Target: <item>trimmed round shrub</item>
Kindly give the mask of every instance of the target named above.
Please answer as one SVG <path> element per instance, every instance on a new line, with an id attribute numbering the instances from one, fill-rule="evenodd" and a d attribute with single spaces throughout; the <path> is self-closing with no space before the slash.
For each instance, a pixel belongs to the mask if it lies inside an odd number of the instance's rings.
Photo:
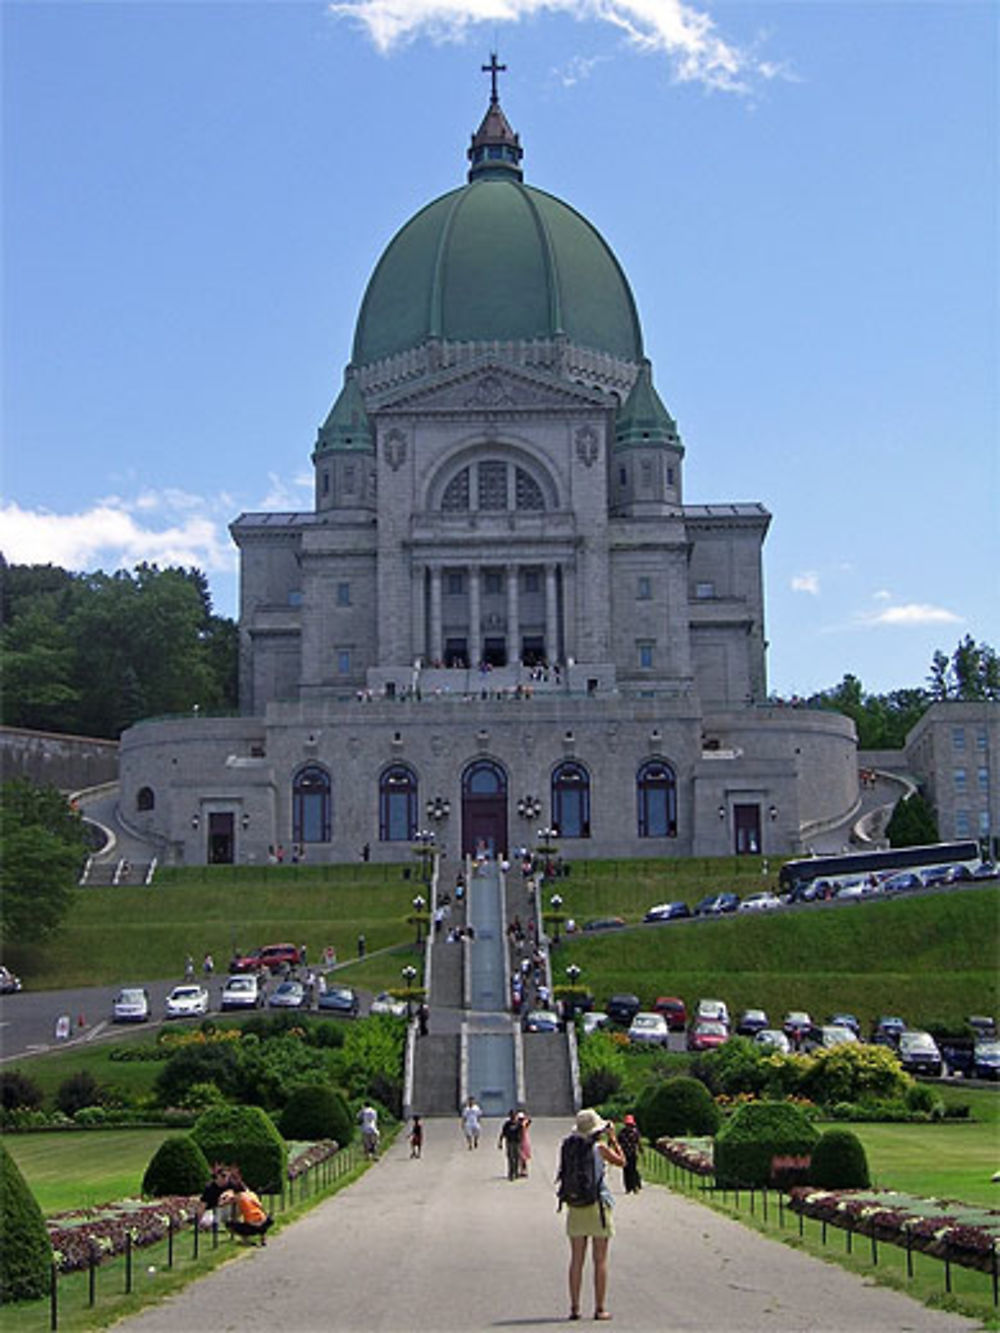
<path id="1" fill-rule="evenodd" d="M 260 1108 L 245 1106 L 222 1106 L 211 1109 L 200 1116 L 190 1133 L 209 1162 L 219 1161 L 238 1166 L 246 1184 L 256 1191 L 279 1191 L 284 1178 L 287 1165 L 287 1149 L 283 1139 L 267 1115 Z"/>
<path id="2" fill-rule="evenodd" d="M 913 1082 L 904 1095 L 904 1103 L 909 1111 L 934 1115 L 941 1104 L 941 1099 L 933 1088 L 925 1083 Z"/>
<path id="3" fill-rule="evenodd" d="M 32 1079 L 17 1069 L 0 1072 L 0 1106 L 5 1110 L 23 1109 L 36 1110 L 41 1108 L 45 1096 L 38 1084 Z"/>
<path id="4" fill-rule="evenodd" d="M 713 1135 L 719 1127 L 720 1112 L 704 1084 L 694 1078 L 678 1076 L 650 1086 L 641 1094 L 636 1107 L 636 1116 L 641 1133 L 653 1141 L 665 1136 Z"/>
<path id="5" fill-rule="evenodd" d="M 183 1109 L 201 1112 L 225 1103 L 225 1099 L 218 1087 L 213 1081 L 193 1083 L 184 1093 L 178 1104 Z"/>
<path id="6" fill-rule="evenodd" d="M 856 1135 L 848 1129 L 834 1128 L 824 1132 L 813 1150 L 809 1178 L 812 1184 L 831 1189 L 867 1188 L 870 1184 L 870 1176 L 864 1147 Z"/>
<path id="7" fill-rule="evenodd" d="M 43 1297 L 49 1290 L 52 1251 L 42 1212 L 16 1164 L 4 1146 L 0 1143 L 0 1304 Z"/>
<path id="8" fill-rule="evenodd" d="M 57 1090 L 56 1101 L 59 1108 L 65 1115 L 72 1116 L 85 1107 L 99 1105 L 101 1101 L 101 1090 L 94 1076 L 88 1070 L 82 1070 L 64 1080 Z"/>
<path id="9" fill-rule="evenodd" d="M 775 1157 L 792 1158 L 810 1157 L 820 1135 L 802 1109 L 789 1103 L 764 1101 L 744 1104 L 718 1133 L 715 1144 L 715 1169 L 717 1181 L 721 1184 L 758 1187 L 770 1184 L 772 1180 L 772 1162 Z"/>
<path id="10" fill-rule="evenodd" d="M 354 1131 L 354 1120 L 342 1094 L 328 1084 L 313 1084 L 298 1088 L 293 1092 L 278 1121 L 278 1127 L 285 1140 L 308 1140 L 334 1139 L 341 1148 L 350 1142 Z"/>
<path id="11" fill-rule="evenodd" d="M 171 1136 L 164 1140 L 149 1162 L 142 1181 L 142 1194 L 156 1197 L 199 1194 L 208 1182 L 211 1174 L 209 1164 L 203 1151 L 189 1134 Z"/>

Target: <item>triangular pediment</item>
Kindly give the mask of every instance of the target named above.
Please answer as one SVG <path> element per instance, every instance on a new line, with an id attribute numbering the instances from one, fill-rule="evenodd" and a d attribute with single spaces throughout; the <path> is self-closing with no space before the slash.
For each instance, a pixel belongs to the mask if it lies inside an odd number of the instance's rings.
<path id="1" fill-rule="evenodd" d="M 417 386 L 410 384 L 380 395 L 370 410 L 379 415 L 386 414 L 437 413 L 475 417 L 537 412 L 605 408 L 610 405 L 607 396 L 586 386 L 571 385 L 545 372 L 511 367 L 498 361 L 485 360 L 475 365 L 441 372 Z"/>

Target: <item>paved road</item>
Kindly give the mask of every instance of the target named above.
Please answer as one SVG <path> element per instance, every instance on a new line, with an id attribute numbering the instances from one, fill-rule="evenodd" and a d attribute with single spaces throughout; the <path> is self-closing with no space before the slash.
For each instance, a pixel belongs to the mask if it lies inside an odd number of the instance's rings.
<path id="1" fill-rule="evenodd" d="M 428 1121 L 424 1160 L 411 1162 L 403 1139 L 360 1181 L 272 1238 L 266 1250 L 253 1249 L 158 1307 L 115 1327 L 130 1333 L 237 1333 L 282 1328 L 308 1333 L 435 1333 L 512 1328 L 528 1333 L 565 1322 L 567 1247 L 563 1217 L 555 1213 L 551 1179 L 564 1122 L 534 1121 L 535 1164 L 531 1180 L 507 1183 L 492 1121 L 479 1152 L 466 1152 L 455 1121 Z M 901 1293 L 868 1286 L 851 1274 L 773 1242 L 662 1188 L 647 1187 L 638 1197 L 618 1199 L 608 1302 L 618 1329 L 676 1333 L 972 1333 L 974 1321 L 926 1309 Z"/>

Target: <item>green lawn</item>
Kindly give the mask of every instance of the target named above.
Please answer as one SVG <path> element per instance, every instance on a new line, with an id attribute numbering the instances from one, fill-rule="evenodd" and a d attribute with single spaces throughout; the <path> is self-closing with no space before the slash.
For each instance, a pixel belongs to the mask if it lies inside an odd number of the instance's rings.
<path id="1" fill-rule="evenodd" d="M 43 1211 L 47 1214 L 104 1203 L 140 1194 L 142 1177 L 151 1158 L 165 1138 L 176 1131 L 150 1129 L 146 1130 L 91 1130 L 13 1134 L 4 1136 L 4 1143 L 24 1175 Z"/>
<path id="2" fill-rule="evenodd" d="M 1000 1165 L 1000 1132 L 996 1124 L 946 1122 L 938 1124 L 853 1124 L 849 1127 L 863 1143 L 867 1154 L 873 1185 L 928 1197 L 953 1199 L 992 1207 L 1000 1205 L 1000 1189 L 990 1178 Z"/>

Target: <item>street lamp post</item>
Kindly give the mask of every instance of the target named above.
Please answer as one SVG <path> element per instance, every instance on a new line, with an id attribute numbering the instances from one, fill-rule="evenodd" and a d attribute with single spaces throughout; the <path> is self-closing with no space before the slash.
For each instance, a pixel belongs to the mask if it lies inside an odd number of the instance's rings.
<path id="1" fill-rule="evenodd" d="M 553 943 L 558 946 L 559 940 L 560 913 L 563 903 L 563 898 L 557 893 L 551 894 L 550 904 L 554 917 L 553 923 L 554 929 Z"/>
<path id="2" fill-rule="evenodd" d="M 571 1020 L 576 1011 L 578 998 L 576 994 L 576 988 L 580 977 L 581 969 L 577 964 L 569 964 L 565 970 L 571 990 L 571 994 L 569 998 L 567 1018 Z"/>
<path id="3" fill-rule="evenodd" d="M 412 901 L 416 926 L 416 943 L 418 947 L 422 942 L 422 915 L 426 906 L 426 902 L 422 895 L 417 894 Z"/>
<path id="4" fill-rule="evenodd" d="M 411 965 L 406 965 L 402 970 L 402 974 L 407 990 L 407 1016 L 408 1020 L 412 1019 L 412 992 L 413 982 L 416 976 L 416 969 Z"/>

